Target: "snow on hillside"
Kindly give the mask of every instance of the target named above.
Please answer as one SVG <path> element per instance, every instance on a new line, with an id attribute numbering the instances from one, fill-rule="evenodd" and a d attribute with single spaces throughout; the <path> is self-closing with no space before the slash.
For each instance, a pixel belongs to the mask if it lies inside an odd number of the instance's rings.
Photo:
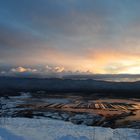
<path id="1" fill-rule="evenodd" d="M 115 129 L 96 127 L 92 127 L 81 125 L 75 125 L 69 122 L 58 121 L 58 120 L 47 119 L 41 118 L 43 119 L 37 119 L 19 118 L 1 118 L 0 121 L 1 125 L 0 126 L 0 140 L 140 140 L 140 130 L 128 129 Z"/>

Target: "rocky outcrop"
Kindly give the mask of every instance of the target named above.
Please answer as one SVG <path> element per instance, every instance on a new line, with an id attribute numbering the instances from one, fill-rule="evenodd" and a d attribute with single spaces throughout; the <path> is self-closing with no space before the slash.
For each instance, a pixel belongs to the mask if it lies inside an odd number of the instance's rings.
<path id="1" fill-rule="evenodd" d="M 69 119 L 72 123 L 77 124 L 82 124 L 90 126 L 94 125 L 102 120 L 102 117 L 96 114 L 89 114 L 85 113 L 83 114 L 77 114 L 74 116 L 70 117 L 70 119 Z"/>

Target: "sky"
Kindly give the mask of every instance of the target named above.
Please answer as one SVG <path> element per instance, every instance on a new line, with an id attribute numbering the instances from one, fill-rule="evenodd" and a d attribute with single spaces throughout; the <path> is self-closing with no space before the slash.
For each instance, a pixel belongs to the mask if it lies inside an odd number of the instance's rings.
<path id="1" fill-rule="evenodd" d="M 140 4 L 140 0 L 0 0 L 0 75 L 25 74 L 33 74 L 38 75 L 42 74 L 46 75 L 63 74 L 87 74 L 91 73 L 108 74 L 122 74 L 126 73 L 131 74 L 140 74 Z"/>

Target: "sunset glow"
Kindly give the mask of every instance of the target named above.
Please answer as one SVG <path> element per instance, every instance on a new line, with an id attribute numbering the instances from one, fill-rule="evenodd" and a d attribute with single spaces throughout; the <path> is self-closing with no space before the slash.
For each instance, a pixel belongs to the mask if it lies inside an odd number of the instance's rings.
<path id="1" fill-rule="evenodd" d="M 136 0 L 116 0 L 105 0 L 107 1 L 99 0 L 86 0 L 88 1 L 80 0 L 73 1 L 73 0 L 48 1 L 42 0 L 39 1 L 35 0 L 26 1 L 19 3 L 19 0 L 15 0 L 14 4 L 11 0 L 0 1 L 0 33 L 1 31 L 0 40 L 0 74 L 13 73 L 17 72 L 22 73 L 42 73 L 46 74 L 54 73 L 81 73 L 120 74 L 140 74 L 140 18 L 139 14 L 140 10 L 139 8 L 140 2 Z"/>

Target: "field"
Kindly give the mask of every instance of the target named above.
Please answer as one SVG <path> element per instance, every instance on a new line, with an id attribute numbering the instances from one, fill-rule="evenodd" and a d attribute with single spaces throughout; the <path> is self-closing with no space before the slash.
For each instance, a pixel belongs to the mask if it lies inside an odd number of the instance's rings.
<path id="1" fill-rule="evenodd" d="M 101 126 L 115 128 L 123 127 L 136 128 L 140 128 L 140 116 L 139 118 L 140 112 L 140 103 L 139 99 L 124 99 L 116 98 L 112 99 L 96 97 L 99 96 L 96 94 L 90 95 L 86 97 L 78 95 L 69 94 L 63 95 L 65 94 L 54 94 L 52 97 L 52 94 L 49 94 L 44 91 L 38 91 L 33 93 L 31 92 L 20 92 L 18 96 L 4 96 L 0 98 L 0 103 L 1 111 L 0 113 L 1 117 L 19 117 L 36 118 L 40 118 L 42 117 L 56 119 L 65 121 L 69 121 L 75 124 L 82 124 L 92 126 Z"/>

